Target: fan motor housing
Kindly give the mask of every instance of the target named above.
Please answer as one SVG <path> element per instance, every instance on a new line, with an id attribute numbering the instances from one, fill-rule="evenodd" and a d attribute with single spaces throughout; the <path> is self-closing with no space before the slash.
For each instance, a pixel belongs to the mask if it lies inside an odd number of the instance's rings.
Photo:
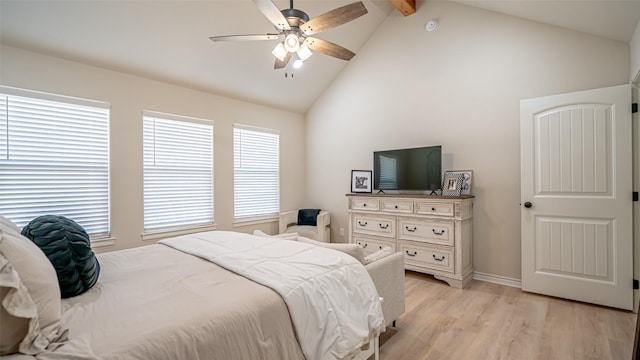
<path id="1" fill-rule="evenodd" d="M 303 24 L 309 21 L 309 16 L 304 12 L 300 10 L 291 8 L 292 9 L 287 9 L 281 10 L 281 12 L 288 22 L 290 27 L 299 27 Z"/>

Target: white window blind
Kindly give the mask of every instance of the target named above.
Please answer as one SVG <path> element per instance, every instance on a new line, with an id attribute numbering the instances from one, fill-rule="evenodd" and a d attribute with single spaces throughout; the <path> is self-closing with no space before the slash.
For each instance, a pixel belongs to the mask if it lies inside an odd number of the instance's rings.
<path id="1" fill-rule="evenodd" d="M 38 216 L 51 214 L 64 216 L 73 220 L 83 227 L 93 239 L 109 237 L 109 105 L 105 103 L 9 88 L 0 86 L 0 213 L 22 227 Z"/>
<path id="2" fill-rule="evenodd" d="M 213 169 L 213 125 L 211 121 L 145 111 L 143 115 L 144 141 L 144 232 L 153 232 L 214 224 Z"/>
<path id="3" fill-rule="evenodd" d="M 279 211 L 279 134 L 276 130 L 259 129 L 237 125 L 234 125 L 234 221 L 248 221 L 278 216 Z"/>

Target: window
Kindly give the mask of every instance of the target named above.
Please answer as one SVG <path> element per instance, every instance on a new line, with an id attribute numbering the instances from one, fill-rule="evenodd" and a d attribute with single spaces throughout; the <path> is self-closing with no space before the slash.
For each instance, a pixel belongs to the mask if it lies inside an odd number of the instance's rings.
<path id="1" fill-rule="evenodd" d="M 105 103 L 4 87 L 0 88 L 0 213 L 22 227 L 38 216 L 49 214 L 65 216 L 75 221 L 85 229 L 92 239 L 109 237 L 109 104 Z"/>
<path id="2" fill-rule="evenodd" d="M 277 217 L 279 210 L 279 136 L 277 131 L 273 130 L 253 128 L 234 124 L 234 221 L 238 222 Z"/>
<path id="3" fill-rule="evenodd" d="M 144 152 L 144 233 L 164 231 L 183 228 L 211 225 L 214 221 L 213 170 L 213 125 L 211 121 L 145 111 L 143 114 Z"/>

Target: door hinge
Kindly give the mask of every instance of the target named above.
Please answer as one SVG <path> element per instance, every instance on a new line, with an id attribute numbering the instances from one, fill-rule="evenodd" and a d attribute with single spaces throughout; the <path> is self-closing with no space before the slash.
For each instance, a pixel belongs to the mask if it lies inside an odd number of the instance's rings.
<path id="1" fill-rule="evenodd" d="M 632 103 L 632 113 L 637 113 L 638 111 L 638 103 Z"/>
<path id="2" fill-rule="evenodd" d="M 633 289 L 635 290 L 640 289 L 640 283 L 637 279 L 633 279 Z"/>
<path id="3" fill-rule="evenodd" d="M 639 193 L 636 191 L 634 191 L 633 194 L 633 201 L 635 202 L 639 201 Z"/>

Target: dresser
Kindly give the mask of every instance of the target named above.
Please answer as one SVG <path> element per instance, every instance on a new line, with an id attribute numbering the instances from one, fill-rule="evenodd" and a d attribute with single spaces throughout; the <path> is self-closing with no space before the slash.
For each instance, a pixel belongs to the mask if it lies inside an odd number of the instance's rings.
<path id="1" fill-rule="evenodd" d="M 425 195 L 384 194 L 380 195 L 364 194 L 347 194 L 349 219 L 349 242 L 359 244 L 364 247 L 366 256 L 387 246 L 404 254 L 405 269 L 431 274 L 436 278 L 446 282 L 453 287 L 462 288 L 468 284 L 473 275 L 472 248 L 472 234 L 473 196 L 448 197 Z"/>

